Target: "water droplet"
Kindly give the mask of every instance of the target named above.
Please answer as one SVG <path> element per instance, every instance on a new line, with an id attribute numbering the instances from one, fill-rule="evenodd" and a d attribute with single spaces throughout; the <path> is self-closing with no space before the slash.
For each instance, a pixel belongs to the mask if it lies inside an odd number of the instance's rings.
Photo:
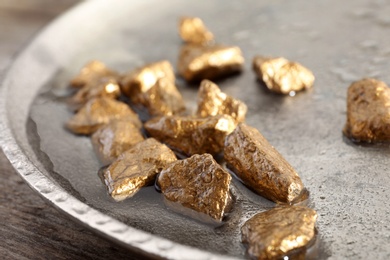
<path id="1" fill-rule="evenodd" d="M 46 194 L 50 193 L 54 190 L 54 186 L 47 182 L 49 181 L 46 180 L 42 180 L 38 182 L 35 185 L 35 186 L 38 190 L 39 191 L 44 194 Z"/>
<path id="2" fill-rule="evenodd" d="M 76 212 L 78 214 L 82 215 L 87 213 L 90 209 L 87 205 L 84 205 L 80 203 L 80 205 L 77 205 L 72 208 L 74 212 Z"/>
<path id="3" fill-rule="evenodd" d="M 56 202 L 65 202 L 68 198 L 69 196 L 68 195 L 64 193 L 59 193 L 61 194 L 57 194 L 54 199 Z"/>
<path id="4" fill-rule="evenodd" d="M 172 248 L 173 247 L 173 243 L 169 241 L 165 240 L 161 240 L 157 242 L 157 247 L 161 250 L 168 250 Z"/>
<path id="5" fill-rule="evenodd" d="M 294 97 L 296 94 L 296 92 L 294 91 L 290 91 L 289 94 L 290 97 Z"/>

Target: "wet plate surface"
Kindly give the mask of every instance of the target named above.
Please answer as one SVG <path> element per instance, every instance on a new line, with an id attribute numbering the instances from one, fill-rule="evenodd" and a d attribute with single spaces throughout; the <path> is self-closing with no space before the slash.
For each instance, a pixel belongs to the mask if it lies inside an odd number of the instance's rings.
<path id="1" fill-rule="evenodd" d="M 236 182 L 234 192 L 236 199 L 233 211 L 223 225 L 216 227 L 193 221 L 166 208 L 162 196 L 151 187 L 143 189 L 131 199 L 117 204 L 109 197 L 97 174 L 100 165 L 94 153 L 89 138 L 75 136 L 65 130 L 63 124 L 72 115 L 63 102 L 68 80 L 89 60 L 98 59 L 115 69 L 124 72 L 146 63 L 166 59 L 175 64 L 181 42 L 177 32 L 177 22 L 180 15 L 200 16 L 215 36 L 217 42 L 241 47 L 247 61 L 243 74 L 219 82 L 221 90 L 248 104 L 247 123 L 259 129 L 268 140 L 296 169 L 310 193 L 309 205 L 319 212 L 318 227 L 320 242 L 317 258 L 384 259 L 390 257 L 390 227 L 388 222 L 390 194 L 390 152 L 389 145 L 356 145 L 343 138 L 342 133 L 346 115 L 346 90 L 352 81 L 371 76 L 389 83 L 390 50 L 388 46 L 390 22 L 387 15 L 390 7 L 385 1 L 293 1 L 224 1 L 172 1 L 93 1 L 84 3 L 60 18 L 40 34 L 15 61 L 3 81 L 0 96 L 0 114 L 1 146 L 13 165 L 32 187 L 57 207 L 94 230 L 138 252 L 142 251 L 149 255 L 180 259 L 202 259 L 234 257 L 245 258 L 245 251 L 240 241 L 239 227 L 251 216 L 275 205 L 253 194 Z M 257 80 L 250 67 L 251 59 L 257 54 L 271 56 L 282 56 L 300 63 L 312 70 L 316 78 L 314 88 L 291 97 L 271 94 Z M 194 108 L 196 88 L 187 86 L 182 80 L 177 82 L 189 108 Z"/>

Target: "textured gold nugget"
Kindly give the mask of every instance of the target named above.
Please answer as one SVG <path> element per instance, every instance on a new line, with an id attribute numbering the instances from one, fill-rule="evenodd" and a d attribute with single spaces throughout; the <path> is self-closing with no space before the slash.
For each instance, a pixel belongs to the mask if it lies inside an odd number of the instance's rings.
<path id="1" fill-rule="evenodd" d="M 237 127 L 226 139 L 224 153 L 224 157 L 230 169 L 241 179 L 244 184 L 248 186 L 262 196 L 276 202 L 291 203 L 300 196 L 304 188 L 300 178 L 297 173 L 292 167 L 261 134 L 257 129 L 250 127 L 241 122 Z"/>
<path id="2" fill-rule="evenodd" d="M 200 44 L 206 44 L 212 42 L 214 37 L 212 33 L 208 30 L 200 18 L 194 17 L 183 17 L 180 19 L 179 26 L 179 33 L 183 41 L 187 43 Z"/>
<path id="3" fill-rule="evenodd" d="M 258 56 L 253 59 L 253 68 L 259 79 L 263 81 L 269 90 L 281 94 L 287 94 L 311 88 L 314 82 L 315 78 L 312 72 L 303 66 L 298 63 L 289 61 L 283 58 L 269 58 Z"/>
<path id="4" fill-rule="evenodd" d="M 126 118 L 113 121 L 106 125 L 98 129 L 92 136 L 91 140 L 97 154 L 99 158 L 103 163 L 107 165 L 114 161 L 117 157 L 137 143 L 141 142 L 145 139 L 141 131 L 139 126 L 134 125 L 133 121 Z"/>
<path id="5" fill-rule="evenodd" d="M 80 88 L 92 82 L 94 82 L 98 79 L 106 77 L 116 78 L 116 80 L 119 76 L 118 73 L 107 68 L 105 64 L 99 61 L 94 60 L 90 62 L 83 67 L 78 75 L 71 80 L 70 84 L 74 87 Z"/>
<path id="6" fill-rule="evenodd" d="M 248 246 L 248 254 L 255 259 L 281 259 L 294 249 L 304 249 L 315 237 L 315 224 L 317 217 L 316 212 L 312 209 L 300 206 L 293 206 L 289 207 L 279 207 L 257 214 L 247 221 L 241 228 L 242 242 Z"/>
<path id="7" fill-rule="evenodd" d="M 194 155 L 187 159 L 177 161 L 171 164 L 161 172 L 158 178 L 158 184 L 166 199 L 173 202 L 195 211 L 206 215 L 218 221 L 222 221 L 225 212 L 231 199 L 229 188 L 231 177 L 213 158 L 210 154 L 204 154 L 200 155 Z"/>
<path id="8" fill-rule="evenodd" d="M 139 68 L 125 76 L 122 81 L 122 89 L 125 95 L 129 97 L 134 104 L 139 104 L 147 108 L 149 114 L 153 116 L 164 115 L 173 115 L 182 113 L 185 109 L 183 98 L 175 85 L 175 78 L 172 66 L 168 61 L 161 61 L 155 63 L 149 64 L 141 68 Z"/>
<path id="9" fill-rule="evenodd" d="M 345 135 L 356 141 L 372 142 L 383 141 L 390 141 L 390 89 L 384 82 L 373 79 L 363 79 L 354 83 L 349 87 L 347 97 L 347 121 L 343 131 Z"/>
<path id="10" fill-rule="evenodd" d="M 247 110 L 247 106 L 242 102 L 222 92 L 217 85 L 212 82 L 208 80 L 202 80 L 198 93 L 198 108 L 196 114 L 199 116 L 203 117 L 219 115 L 229 115 L 238 123 L 245 121 L 245 117 Z"/>
<path id="11" fill-rule="evenodd" d="M 70 105 L 76 109 L 78 109 L 83 105 L 93 98 L 106 97 L 116 99 L 120 96 L 121 92 L 120 91 L 120 87 L 116 79 L 111 77 L 106 77 L 100 78 L 88 82 L 85 86 L 78 90 L 76 94 L 70 99 Z"/>
<path id="12" fill-rule="evenodd" d="M 235 129 L 235 121 L 229 116 L 221 115 L 219 116 L 201 118 L 178 116 L 167 116 L 158 118 L 154 118 L 146 122 L 144 126 L 148 133 L 153 137 L 166 144 L 179 153 L 189 156 L 196 154 L 209 153 L 215 155 L 222 151 L 225 137 Z"/>
<path id="13" fill-rule="evenodd" d="M 114 120 L 122 118 L 127 118 L 135 124 L 136 126 L 141 127 L 142 125 L 136 113 L 132 111 L 130 107 L 126 104 L 109 98 L 103 97 L 105 98 L 99 98 L 93 99 L 88 102 L 67 122 L 66 127 L 73 132 L 77 134 L 82 134 L 87 135 L 91 134 L 104 125 L 105 125 Z"/>
<path id="14" fill-rule="evenodd" d="M 177 160 L 175 155 L 167 146 L 160 143 L 153 138 L 149 138 L 135 145 L 117 158 L 104 172 L 104 180 L 110 194 L 116 201 L 120 201 L 132 196 L 143 187 L 153 183 L 158 173 L 169 164 Z"/>
<path id="15" fill-rule="evenodd" d="M 205 79 L 213 79 L 217 78 L 241 71 L 244 61 L 241 51 L 239 47 L 218 45 L 212 46 L 204 46 L 192 44 L 187 44 L 182 47 L 179 55 L 178 68 L 179 73 L 186 81 L 199 81 Z"/>

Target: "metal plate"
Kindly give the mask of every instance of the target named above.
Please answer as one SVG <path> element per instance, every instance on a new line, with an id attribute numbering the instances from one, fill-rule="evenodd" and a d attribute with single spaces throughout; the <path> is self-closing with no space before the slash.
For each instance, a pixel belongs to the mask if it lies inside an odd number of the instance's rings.
<path id="1" fill-rule="evenodd" d="M 384 259 L 390 257 L 390 225 L 388 220 L 390 205 L 390 152 L 389 145 L 355 145 L 342 137 L 341 130 L 345 121 L 346 89 L 353 80 L 371 76 L 390 83 L 390 76 L 387 72 L 390 65 L 389 3 L 385 1 L 360 0 L 352 1 L 323 0 L 313 1 L 257 1 L 159 1 L 90 1 L 83 3 L 58 19 L 41 33 L 18 57 L 3 80 L 0 92 L 0 115 L 1 147 L 14 166 L 28 184 L 56 207 L 93 230 L 135 251 L 149 256 L 177 259 L 220 259 L 245 257 L 245 251 L 240 242 L 239 227 L 253 214 L 274 206 L 274 204 L 253 194 L 235 181 L 236 204 L 226 223 L 218 228 L 202 224 L 172 212 L 163 205 L 161 195 L 151 187 L 145 188 L 133 198 L 121 203 L 115 203 L 110 199 L 97 175 L 100 166 L 94 154 L 88 138 L 75 136 L 64 130 L 63 123 L 72 115 L 65 106 L 63 97 L 68 80 L 90 59 L 99 59 L 122 73 L 145 63 L 165 59 L 175 64 L 181 42 L 177 34 L 177 18 L 182 15 L 200 16 L 214 33 L 218 42 L 241 46 L 246 60 L 246 70 L 240 75 L 218 82 L 223 91 L 246 102 L 249 108 L 247 122 L 260 130 L 263 134 L 297 170 L 310 193 L 310 203 L 319 213 L 318 227 L 320 242 L 318 258 L 346 259 Z M 250 65 L 252 57 L 257 54 L 285 57 L 300 62 L 312 70 L 316 76 L 315 89 L 295 95 L 294 97 L 269 94 L 256 80 Z M 196 89 L 179 80 L 178 84 L 190 108 L 194 107 Z"/>

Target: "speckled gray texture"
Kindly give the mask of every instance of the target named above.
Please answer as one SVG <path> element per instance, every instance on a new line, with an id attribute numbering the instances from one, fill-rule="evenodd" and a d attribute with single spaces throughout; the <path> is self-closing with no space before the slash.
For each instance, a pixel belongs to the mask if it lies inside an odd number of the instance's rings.
<path id="1" fill-rule="evenodd" d="M 356 145 L 343 138 L 341 131 L 345 122 L 346 102 L 346 89 L 353 80 L 371 76 L 390 83 L 389 13 L 390 5 L 387 1 L 360 0 L 352 1 L 323 0 L 315 1 L 249 1 L 152 1 L 87 1 L 59 19 L 37 37 L 16 60 L 3 80 L 0 92 L 0 116 L 1 146 L 12 163 L 29 184 L 57 207 L 98 232 L 132 249 L 167 258 L 207 258 L 244 257 L 244 250 L 239 240 L 239 227 L 248 218 L 274 204 L 255 195 L 236 182 L 234 192 L 237 198 L 233 212 L 224 226 L 215 228 L 192 221 L 171 211 L 164 206 L 161 195 L 149 187 L 140 192 L 132 199 L 118 204 L 110 200 L 97 176 L 99 165 L 88 138 L 75 136 L 63 129 L 63 122 L 72 115 L 67 109 L 62 98 L 67 81 L 90 59 L 99 59 L 123 73 L 145 63 L 168 58 L 175 65 L 180 43 L 177 31 L 177 18 L 181 15 L 199 15 L 215 35 L 217 42 L 241 46 L 246 60 L 246 69 L 242 74 L 219 82 L 221 90 L 245 102 L 248 106 L 247 123 L 259 129 L 269 141 L 297 170 L 310 193 L 310 205 L 319 212 L 318 227 L 321 242 L 319 258 L 340 259 L 386 259 L 390 257 L 390 226 L 388 218 L 390 211 L 390 145 Z M 298 62 L 311 69 L 316 77 L 314 89 L 292 97 L 272 95 L 259 83 L 250 68 L 251 59 L 257 54 L 271 56 L 282 56 Z M 196 88 L 187 87 L 184 82 L 179 80 L 179 87 L 190 108 L 196 104 Z"/>

